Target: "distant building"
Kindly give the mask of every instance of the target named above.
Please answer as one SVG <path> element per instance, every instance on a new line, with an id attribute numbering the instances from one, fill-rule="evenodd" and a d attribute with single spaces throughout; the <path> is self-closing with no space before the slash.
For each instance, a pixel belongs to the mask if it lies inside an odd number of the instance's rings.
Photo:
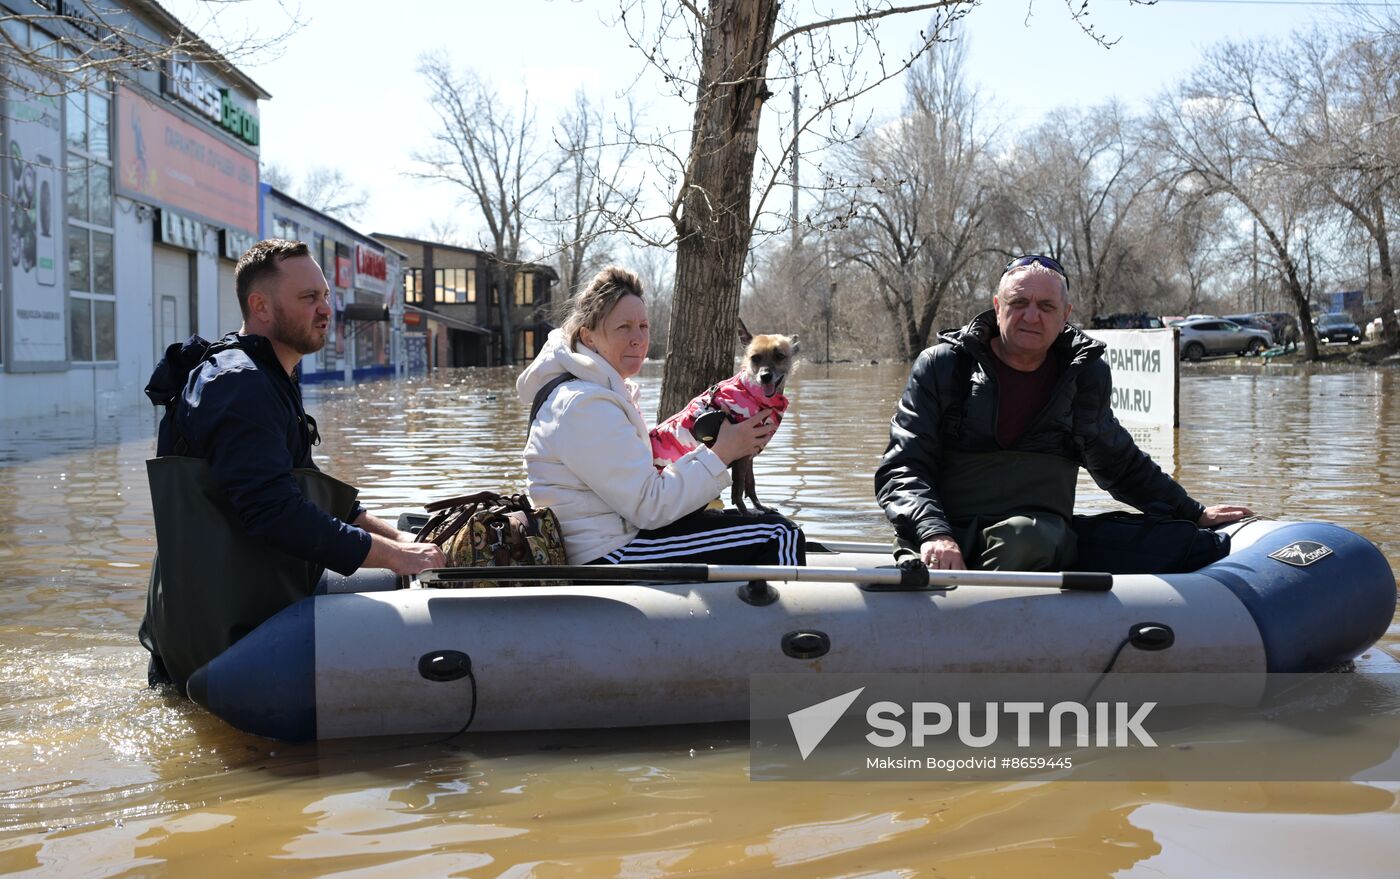
<path id="1" fill-rule="evenodd" d="M 355 380 L 390 374 L 406 364 L 408 355 L 403 346 L 403 277 L 406 255 L 298 201 L 264 182 L 262 186 L 260 237 L 304 241 L 322 267 L 332 294 L 332 328 L 325 348 L 302 359 L 302 381 Z"/>
<path id="2" fill-rule="evenodd" d="M 489 252 L 378 232 L 372 237 L 407 256 L 404 287 L 406 337 L 421 334 L 429 366 L 495 366 L 504 362 L 500 294 L 507 271 Z M 553 325 L 550 319 L 559 274 L 551 267 L 540 264 L 524 264 L 516 269 L 507 301 L 516 362 L 532 360 Z"/>

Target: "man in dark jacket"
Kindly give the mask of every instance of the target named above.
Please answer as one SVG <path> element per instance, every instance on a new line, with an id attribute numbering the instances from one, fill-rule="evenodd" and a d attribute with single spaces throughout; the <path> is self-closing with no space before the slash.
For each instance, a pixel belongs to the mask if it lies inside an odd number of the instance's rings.
<path id="1" fill-rule="evenodd" d="M 874 478 L 877 497 L 897 532 L 897 559 L 918 557 L 931 568 L 955 569 L 1052 570 L 1074 564 L 1075 538 L 1070 526 L 1079 467 L 1116 499 L 1139 509 L 1168 507 L 1173 515 L 1210 527 L 1252 515 L 1248 507 L 1228 505 L 1203 507 L 1141 450 L 1111 412 L 1111 370 L 1101 356 L 1106 347 L 1069 325 L 1068 279 L 1059 263 L 1046 256 L 1026 256 L 1010 261 L 999 284 L 992 310 L 979 315 L 962 330 L 948 333 L 918 358 L 891 424 L 891 440 Z"/>
<path id="2" fill-rule="evenodd" d="M 385 568 L 397 574 L 413 574 L 445 563 L 441 550 L 371 515 L 356 502 L 346 519 L 338 518 L 306 498 L 292 471 L 296 468 L 315 469 L 311 448 L 320 441 L 315 422 L 304 410 L 295 370 L 302 356 L 320 350 L 325 345 L 330 313 L 327 281 L 304 243 L 275 239 L 258 242 L 240 260 L 235 271 L 237 293 L 244 320 L 241 332 L 231 333 L 211 345 L 196 337 L 168 350 L 146 390 L 154 403 L 168 406 L 159 430 L 157 457 L 173 455 L 203 459 L 214 484 L 223 491 L 246 533 L 274 552 L 349 576 L 359 568 Z M 262 620 L 246 618 L 273 611 L 284 599 L 269 602 L 265 597 L 253 603 L 224 602 L 226 620 L 199 620 L 220 644 L 210 646 L 206 635 L 181 652 L 194 657 L 186 666 L 222 648 Z M 164 628 L 171 640 L 190 640 L 190 621 L 183 616 L 200 605 L 189 601 L 167 621 L 159 576 L 154 578 L 141 638 L 158 660 Z M 153 677 L 158 678 L 158 664 L 153 662 Z"/>

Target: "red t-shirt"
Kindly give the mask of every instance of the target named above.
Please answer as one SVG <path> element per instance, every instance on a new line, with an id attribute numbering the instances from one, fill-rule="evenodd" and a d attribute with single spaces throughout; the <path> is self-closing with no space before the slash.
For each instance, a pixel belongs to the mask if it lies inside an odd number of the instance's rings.
<path id="1" fill-rule="evenodd" d="M 997 441 L 1002 448 L 1011 449 L 1030 425 L 1046 407 L 1061 373 L 1059 358 L 1049 352 L 1041 366 L 1030 372 L 1018 370 L 1003 362 L 989 347 L 998 393 Z"/>

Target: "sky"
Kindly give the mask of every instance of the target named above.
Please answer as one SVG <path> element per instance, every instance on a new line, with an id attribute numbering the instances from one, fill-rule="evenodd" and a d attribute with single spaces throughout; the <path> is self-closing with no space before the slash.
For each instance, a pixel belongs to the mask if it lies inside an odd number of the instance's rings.
<path id="1" fill-rule="evenodd" d="M 278 165 L 298 180 L 312 166 L 336 167 L 369 195 L 368 206 L 350 224 L 363 231 L 426 235 L 432 222 L 451 222 L 468 234 L 479 225 L 451 187 L 410 179 L 413 151 L 427 146 L 434 121 L 418 66 L 422 54 L 435 49 L 489 77 L 506 100 L 518 98 L 526 89 L 538 108 L 537 123 L 547 142 L 550 126 L 581 86 L 609 107 L 620 107 L 624 95 L 636 102 L 650 123 L 688 128 L 689 110 L 644 72 L 642 58 L 615 21 L 620 0 L 399 0 L 395 3 L 343 0 L 248 0 L 232 4 L 199 0 L 164 0 L 164 6 L 219 47 L 247 33 L 262 37 L 285 31 L 293 18 L 303 23 L 281 42 L 278 52 L 239 57 L 238 66 L 274 96 L 260 105 L 262 163 Z M 1008 130 L 1030 127 L 1056 106 L 1092 106 L 1116 98 L 1138 108 L 1188 73 L 1206 47 L 1225 39 L 1279 38 L 1300 27 L 1346 13 L 1337 0 L 1163 0 L 1151 6 L 1131 5 L 1125 0 L 1093 0 L 1089 19 L 1100 34 L 1117 42 L 1107 50 L 1084 35 L 1067 13 L 1065 0 L 988 0 L 965 19 L 963 38 L 968 41 L 968 77 L 990 103 L 991 117 Z M 883 46 L 907 53 L 929 18 L 917 13 L 887 18 L 880 31 Z M 858 107 L 878 124 L 899 114 L 903 82 L 890 82 L 864 99 Z M 851 8 L 839 0 L 790 0 L 788 8 Z M 782 93 L 773 100 L 788 106 L 791 98 Z"/>

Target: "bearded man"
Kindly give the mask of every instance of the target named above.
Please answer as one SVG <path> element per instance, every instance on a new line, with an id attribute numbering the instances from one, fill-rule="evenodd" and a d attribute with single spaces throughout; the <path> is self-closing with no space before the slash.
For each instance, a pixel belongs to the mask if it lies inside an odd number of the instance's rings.
<path id="1" fill-rule="evenodd" d="M 242 328 L 211 344 L 196 336 L 167 350 L 145 391 L 154 403 L 167 406 L 160 428 L 152 478 L 160 561 L 153 574 L 140 640 L 152 653 L 151 683 L 173 680 L 181 689 L 193 672 L 280 609 L 311 593 L 326 568 L 347 577 L 362 568 L 387 569 L 395 575 L 413 574 L 444 563 L 442 551 L 368 513 L 345 484 L 336 504 L 313 502 L 305 474 L 319 475 L 311 451 L 320 440 L 315 421 L 305 411 L 295 370 L 302 357 L 324 347 L 331 313 L 328 283 L 305 243 L 272 238 L 258 242 L 240 258 L 235 273 Z M 291 573 L 278 586 L 243 564 L 248 555 L 267 555 Z M 195 467 L 169 478 L 170 455 L 194 462 Z M 223 533 L 237 530 L 243 542 L 219 554 Z M 189 524 L 209 505 L 232 513 L 205 516 L 201 524 Z M 198 491 L 186 490 L 192 478 L 202 483 Z"/>

